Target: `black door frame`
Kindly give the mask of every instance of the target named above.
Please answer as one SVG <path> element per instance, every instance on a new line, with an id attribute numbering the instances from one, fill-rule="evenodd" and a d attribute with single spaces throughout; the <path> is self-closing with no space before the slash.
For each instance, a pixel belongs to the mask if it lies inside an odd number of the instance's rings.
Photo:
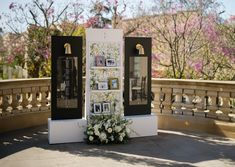
<path id="1" fill-rule="evenodd" d="M 52 42 L 51 47 L 51 53 L 52 65 L 51 69 L 52 73 L 51 82 L 51 114 L 52 120 L 69 119 L 78 119 L 82 118 L 82 105 L 83 99 L 82 94 L 82 37 L 74 36 L 52 36 L 51 39 Z M 57 108 L 57 59 L 64 56 L 65 58 L 65 51 L 64 44 L 68 42 L 71 46 L 71 51 L 72 51 L 71 55 L 68 56 L 71 57 L 76 57 L 77 59 L 77 65 L 78 69 L 77 70 L 78 80 L 76 81 L 78 86 L 77 91 L 77 108 Z"/>
<path id="2" fill-rule="evenodd" d="M 125 37 L 125 66 L 124 91 L 124 114 L 125 116 L 136 115 L 146 115 L 151 114 L 151 62 L 152 64 L 151 60 L 152 50 L 151 52 L 152 39 L 148 37 L 147 38 L 143 37 Z M 130 70 L 129 66 L 130 62 L 130 57 L 147 57 L 148 62 L 147 63 L 147 73 L 148 71 L 147 78 L 147 104 L 143 105 L 130 105 L 129 102 L 129 98 L 130 94 L 129 93 L 129 78 L 130 78 L 129 74 Z M 138 51 L 136 48 L 136 44 L 141 44 L 144 48 L 145 53 L 144 55 L 140 55 L 139 56 Z"/>

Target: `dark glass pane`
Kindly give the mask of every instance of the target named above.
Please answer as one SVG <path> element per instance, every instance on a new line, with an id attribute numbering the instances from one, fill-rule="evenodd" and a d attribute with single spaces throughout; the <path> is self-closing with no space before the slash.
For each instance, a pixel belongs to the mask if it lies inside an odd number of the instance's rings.
<path id="1" fill-rule="evenodd" d="M 77 94 L 78 85 L 77 84 L 78 77 L 77 72 L 77 58 L 75 57 L 60 57 L 57 61 L 57 108 L 76 108 L 78 107 Z"/>
<path id="2" fill-rule="evenodd" d="M 132 105 L 140 105 L 147 104 L 147 81 L 147 72 L 148 74 L 147 64 L 148 60 L 147 57 L 130 57 L 129 72 L 130 79 L 129 77 L 129 104 Z"/>

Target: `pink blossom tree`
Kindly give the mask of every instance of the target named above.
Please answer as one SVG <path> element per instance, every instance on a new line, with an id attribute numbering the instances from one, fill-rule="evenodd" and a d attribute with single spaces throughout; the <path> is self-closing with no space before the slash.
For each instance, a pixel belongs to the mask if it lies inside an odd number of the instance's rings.
<path id="1" fill-rule="evenodd" d="M 61 8 L 55 6 L 55 1 L 51 0 L 41 1 L 43 0 L 32 0 L 32 2 L 23 4 L 16 3 L 14 2 L 9 5 L 9 8 L 12 12 L 4 15 L 7 19 L 6 26 L 14 32 L 15 36 L 23 37 L 26 45 L 27 45 L 27 56 L 28 72 L 31 77 L 35 77 L 50 76 L 50 56 L 50 35 L 71 35 L 76 30 L 77 24 L 81 19 L 82 21 L 81 15 L 83 11 L 82 5 L 77 1 L 73 3 L 67 3 Z M 67 29 L 66 33 L 62 33 L 63 29 L 59 25 L 65 21 L 72 23 L 69 30 Z M 27 31 L 25 31 L 25 27 L 27 27 Z"/>
<path id="2" fill-rule="evenodd" d="M 229 19 L 224 22 L 214 21 L 216 22 L 207 22 L 207 26 L 204 29 L 204 34 L 205 40 L 207 43 L 204 54 L 202 54 L 203 59 L 202 76 L 205 79 L 211 79 L 228 80 L 235 79 L 235 32 L 234 34 L 235 27 Z M 211 18 L 214 19 L 216 18 Z"/>
<path id="3" fill-rule="evenodd" d="M 25 57 L 24 58 L 26 48 L 26 44 L 23 42 L 25 42 L 23 38 L 15 35 L 11 33 L 10 33 L 5 37 L 4 42 L 2 38 L 1 37 L 0 52 L 1 57 L 0 64 L 3 65 L 9 65 L 13 67 L 16 65 L 23 67 L 24 67 Z"/>
<path id="4" fill-rule="evenodd" d="M 132 33 L 143 23 L 141 20 L 137 19 L 126 19 L 127 12 L 127 8 L 131 8 L 132 10 L 133 17 L 141 17 L 143 13 L 143 9 L 142 8 L 143 4 L 141 0 L 138 2 L 140 3 L 134 3 L 128 2 L 128 4 L 126 0 L 98 0 L 94 2 L 93 2 L 91 6 L 92 6 L 91 11 L 90 9 L 92 15 L 91 15 L 87 21 L 86 26 L 86 27 L 111 28 L 122 28 L 124 31 L 124 36 L 127 36 Z M 137 12 L 134 11 L 139 11 Z"/>
<path id="5" fill-rule="evenodd" d="M 201 60 L 197 62 L 198 58 L 198 55 L 200 55 L 203 48 L 206 44 L 203 40 L 203 30 L 205 26 L 207 16 L 218 4 L 211 1 L 209 2 L 201 0 L 199 1 L 179 1 L 161 0 L 155 1 L 156 5 L 153 9 L 152 17 L 148 17 L 148 21 L 151 25 L 147 33 L 152 34 L 153 40 L 153 48 L 156 57 L 157 55 L 158 62 L 152 62 L 160 65 L 160 67 L 164 67 L 165 74 L 167 77 L 180 78 L 194 78 L 193 74 L 194 75 L 198 75 L 202 68 Z M 143 34 L 145 32 L 142 30 Z"/>

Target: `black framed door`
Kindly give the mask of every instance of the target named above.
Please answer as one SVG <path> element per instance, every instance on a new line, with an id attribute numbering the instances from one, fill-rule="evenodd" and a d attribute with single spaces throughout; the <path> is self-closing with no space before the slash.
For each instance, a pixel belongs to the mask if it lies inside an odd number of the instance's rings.
<path id="1" fill-rule="evenodd" d="M 52 53 L 52 66 L 51 71 L 52 69 L 51 88 L 52 86 L 51 95 L 51 99 L 52 105 L 51 112 L 52 120 L 65 119 L 77 119 L 82 118 L 82 37 L 64 36 L 52 36 L 52 43 L 51 47 Z"/>
<path id="2" fill-rule="evenodd" d="M 125 68 L 124 91 L 124 116 L 135 115 L 142 115 L 151 114 L 151 53 L 151 42 L 152 44 L 151 38 L 137 37 L 125 37 Z"/>

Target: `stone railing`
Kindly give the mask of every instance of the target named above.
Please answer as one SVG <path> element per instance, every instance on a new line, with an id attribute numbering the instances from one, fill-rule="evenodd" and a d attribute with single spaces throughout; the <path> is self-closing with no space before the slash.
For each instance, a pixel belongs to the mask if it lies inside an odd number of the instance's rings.
<path id="1" fill-rule="evenodd" d="M 8 80 L 4 80 L 0 81 L 0 117 L 5 117 L 30 112 L 35 112 L 48 111 L 50 108 L 50 78 L 40 78 L 35 79 L 26 79 Z"/>
<path id="2" fill-rule="evenodd" d="M 154 105 L 153 111 L 159 114 L 172 114 L 198 116 L 223 120 L 228 121 L 235 121 L 235 81 L 212 81 L 190 80 L 164 79 L 152 79 L 152 90 L 155 94 Z M 0 118 L 30 112 L 35 112 L 50 111 L 50 78 L 43 78 L 41 79 L 33 79 L 11 80 L 6 80 L 0 81 Z"/>
<path id="3" fill-rule="evenodd" d="M 235 81 L 215 81 L 193 80 L 169 79 L 152 79 L 152 90 L 155 94 L 155 99 L 153 103 L 155 107 L 153 110 L 158 113 L 165 114 L 173 114 L 184 115 L 199 116 L 203 117 L 223 120 L 228 121 L 235 121 Z"/>

